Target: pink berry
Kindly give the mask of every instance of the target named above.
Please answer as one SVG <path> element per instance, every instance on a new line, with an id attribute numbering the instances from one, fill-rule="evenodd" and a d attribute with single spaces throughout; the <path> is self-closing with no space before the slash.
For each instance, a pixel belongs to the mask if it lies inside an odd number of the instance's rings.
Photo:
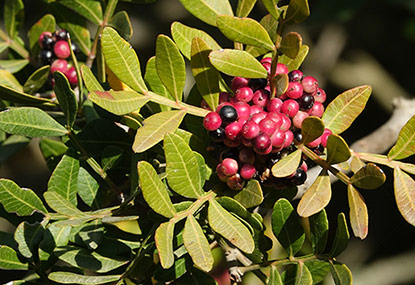
<path id="1" fill-rule="evenodd" d="M 307 144 L 308 147 L 313 148 L 314 148 L 320 145 L 321 141 L 321 137 L 318 137 L 318 138 L 311 142 Z"/>
<path id="2" fill-rule="evenodd" d="M 259 61 L 263 64 L 264 63 L 270 63 L 271 65 L 272 59 L 271 57 L 265 57 Z"/>
<path id="3" fill-rule="evenodd" d="M 262 155 L 266 155 L 272 152 L 273 148 L 271 143 L 271 145 L 269 147 L 263 150 L 258 149 L 254 147 L 254 150 L 257 154 Z"/>
<path id="4" fill-rule="evenodd" d="M 316 94 L 314 96 L 315 101 L 322 103 L 324 103 L 326 99 L 326 97 L 327 97 L 325 92 L 322 88 L 318 88 Z"/>
<path id="5" fill-rule="evenodd" d="M 244 163 L 253 164 L 255 161 L 255 155 L 253 151 L 249 148 L 242 148 L 239 153 L 238 158 L 240 162 Z"/>
<path id="6" fill-rule="evenodd" d="M 267 107 L 268 112 L 274 112 L 279 113 L 281 109 L 282 103 L 283 103 L 281 99 L 279 98 L 273 98 L 268 102 Z"/>
<path id="7" fill-rule="evenodd" d="M 277 129 L 271 136 L 271 142 L 273 147 L 278 148 L 284 145 L 285 139 L 286 141 L 285 132 L 279 129 Z"/>
<path id="8" fill-rule="evenodd" d="M 291 121 L 285 114 L 281 114 L 282 123 L 280 127 L 281 130 L 283 131 L 287 131 L 291 126 Z"/>
<path id="9" fill-rule="evenodd" d="M 222 107 L 227 106 L 232 106 L 234 105 L 229 102 L 225 102 L 220 104 L 219 104 L 216 109 L 216 112 L 219 113 L 219 111 L 220 111 Z"/>
<path id="10" fill-rule="evenodd" d="M 71 67 L 65 74 L 69 82 L 72 86 L 74 86 L 78 85 L 78 79 L 75 67 Z"/>
<path id="11" fill-rule="evenodd" d="M 276 72 L 276 74 L 288 74 L 289 72 L 288 68 L 285 64 L 279 63 L 277 63 Z"/>
<path id="12" fill-rule="evenodd" d="M 247 103 L 251 101 L 254 95 L 253 90 L 249 87 L 241 87 L 235 91 L 235 97 L 238 101 L 242 102 L 246 102 Z"/>
<path id="13" fill-rule="evenodd" d="M 304 172 L 307 172 L 308 170 L 308 166 L 306 162 L 304 161 L 302 161 L 302 163 L 300 167 Z"/>
<path id="14" fill-rule="evenodd" d="M 276 125 L 276 128 L 280 128 L 282 124 L 283 121 L 281 117 L 281 114 L 274 112 L 269 112 L 266 117 L 268 119 L 270 119 L 274 121 Z"/>
<path id="15" fill-rule="evenodd" d="M 242 190 L 245 184 L 245 182 L 237 172 L 236 174 L 235 174 L 228 178 L 226 182 L 228 187 L 233 190 Z"/>
<path id="16" fill-rule="evenodd" d="M 263 120 L 267 115 L 267 113 L 265 112 L 259 112 L 261 113 L 257 113 L 253 115 L 252 114 L 250 121 L 252 121 L 258 124 L 259 124 L 259 122 Z"/>
<path id="17" fill-rule="evenodd" d="M 249 82 L 249 79 L 241 77 L 234 77 L 231 83 L 231 88 L 234 92 L 238 89 L 242 87 L 244 87 L 248 86 Z"/>
<path id="18" fill-rule="evenodd" d="M 270 137 L 266 134 L 259 134 L 254 140 L 254 148 L 261 151 L 265 150 L 271 146 L 272 146 Z"/>
<path id="19" fill-rule="evenodd" d="M 250 108 L 250 114 L 251 116 L 258 113 L 263 112 L 263 108 L 259 107 L 261 106 L 256 105 L 252 105 Z"/>
<path id="20" fill-rule="evenodd" d="M 236 110 L 238 115 L 238 119 L 244 118 L 248 119 L 250 115 L 250 108 L 251 108 L 247 103 L 243 102 L 236 102 L 233 106 Z"/>
<path id="21" fill-rule="evenodd" d="M 65 59 L 69 57 L 71 53 L 71 50 L 67 42 L 62 40 L 61 41 L 57 41 L 54 46 L 54 52 L 57 57 L 63 59 Z"/>
<path id="22" fill-rule="evenodd" d="M 255 93 L 253 95 L 252 101 L 254 104 L 259 106 L 263 108 L 266 107 L 269 101 L 269 92 L 263 89 L 262 89 L 255 91 Z"/>
<path id="23" fill-rule="evenodd" d="M 283 147 L 286 148 L 290 146 L 293 141 L 294 137 L 293 133 L 289 130 L 288 129 L 285 133 L 285 141 Z"/>
<path id="24" fill-rule="evenodd" d="M 210 112 L 204 117 L 203 121 L 203 125 L 207 131 L 213 131 L 217 129 L 221 126 L 222 122 L 222 120 L 217 112 Z"/>
<path id="25" fill-rule="evenodd" d="M 328 138 L 332 133 L 333 132 L 329 129 L 325 129 L 321 137 L 321 144 L 325 149 L 327 146 L 327 142 Z"/>
<path id="26" fill-rule="evenodd" d="M 304 119 L 308 117 L 309 116 L 307 112 L 299 111 L 293 118 L 292 120 L 293 124 L 296 128 L 301 129 Z"/>
<path id="27" fill-rule="evenodd" d="M 303 94 L 303 88 L 300 82 L 291 82 L 288 84 L 288 88 L 286 92 L 287 97 L 294 99 L 296 99 L 300 98 Z"/>
<path id="28" fill-rule="evenodd" d="M 252 179 L 255 175 L 256 173 L 256 169 L 254 165 L 250 164 L 246 163 L 248 164 L 245 164 L 241 167 L 240 174 L 242 178 L 248 180 Z"/>
<path id="29" fill-rule="evenodd" d="M 271 119 L 265 118 L 258 123 L 260 124 L 258 124 L 261 130 L 261 132 L 266 134 L 269 136 L 270 136 L 274 133 L 277 128 L 276 123 Z"/>
<path id="30" fill-rule="evenodd" d="M 310 76 L 305 76 L 307 77 L 304 77 L 301 83 L 303 87 L 304 92 L 309 93 L 313 93 L 317 91 L 318 86 L 318 82 L 314 77 Z"/>
<path id="31" fill-rule="evenodd" d="M 324 107 L 322 103 L 318 102 L 314 102 L 314 104 L 313 106 L 308 112 L 310 116 L 315 116 L 321 118 L 324 112 Z"/>
<path id="32" fill-rule="evenodd" d="M 296 115 L 299 110 L 299 106 L 298 102 L 292 99 L 287 99 L 289 100 L 284 101 L 281 108 L 281 112 L 287 115 L 292 118 L 293 117 Z"/>
<path id="33" fill-rule="evenodd" d="M 255 122 L 253 121 L 249 121 L 243 125 L 242 130 L 241 132 L 243 137 L 247 139 L 252 139 L 259 135 L 261 128 L 260 130 L 260 126 Z"/>
<path id="34" fill-rule="evenodd" d="M 236 140 L 238 137 L 241 131 L 242 127 L 240 123 L 238 122 L 233 122 L 228 125 L 227 125 L 225 129 L 225 133 L 226 137 L 230 140 Z"/>
<path id="35" fill-rule="evenodd" d="M 261 64 L 263 65 L 263 66 L 269 75 L 271 72 L 271 63 L 265 62 Z"/>
<path id="36" fill-rule="evenodd" d="M 231 176 L 237 173 L 238 171 L 238 164 L 236 160 L 232 158 L 226 158 L 222 161 L 220 169 L 222 173 L 227 176 Z"/>
<path id="37" fill-rule="evenodd" d="M 230 97 L 229 93 L 225 92 L 220 92 L 219 95 L 219 104 L 221 104 L 225 102 L 228 102 L 229 101 L 229 97 Z"/>
<path id="38" fill-rule="evenodd" d="M 56 59 L 52 64 L 50 68 L 50 72 L 53 74 L 54 72 L 59 71 L 65 74 L 68 70 L 68 64 L 66 60 L 62 59 Z"/>

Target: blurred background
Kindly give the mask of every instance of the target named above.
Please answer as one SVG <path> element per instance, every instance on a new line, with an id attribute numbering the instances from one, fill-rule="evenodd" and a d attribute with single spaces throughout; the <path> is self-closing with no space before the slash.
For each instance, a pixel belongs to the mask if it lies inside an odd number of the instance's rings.
<path id="1" fill-rule="evenodd" d="M 287 27 L 286 31 L 297 31 L 302 35 L 304 44 L 310 45 L 310 53 L 301 68 L 306 75 L 311 75 L 319 80 L 319 85 L 326 90 L 329 102 L 344 90 L 364 84 L 373 85 L 373 95 L 364 112 L 344 135 L 349 144 L 372 132 L 388 120 L 392 113 L 392 101 L 394 97 L 415 98 L 415 0 L 309 0 L 311 15 L 303 24 Z M 383 187 L 375 190 L 362 190 L 369 212 L 369 233 L 364 242 L 352 237 L 348 249 L 337 259 L 349 265 L 354 277 L 354 283 L 372 285 L 415 284 L 415 228 L 411 226 L 401 217 L 394 200 L 392 174 L 390 170 L 383 167 L 388 179 Z M 222 36 L 216 28 L 205 24 L 188 13 L 178 0 L 159 0 L 151 4 L 137 5 L 121 2 L 116 11 L 126 10 L 130 16 L 134 32 L 131 42 L 137 53 L 143 69 L 146 62 L 155 52 L 155 41 L 158 34 L 170 35 L 170 26 L 173 21 L 179 21 L 187 25 L 207 31 L 217 40 L 222 47 L 232 47 L 232 43 Z M 42 193 L 46 189 L 48 178 L 50 174 L 39 152 L 36 142 L 32 142 L 13 157 L 4 157 L 0 151 L 0 177 L 15 180 L 20 186 L 30 188 Z M 333 185 L 333 197 L 327 209 L 331 224 L 335 225 L 338 212 L 348 212 L 346 187 L 340 183 Z M 47 5 L 41 0 L 28 0 L 24 2 L 26 9 L 25 20 L 26 28 L 19 36 L 25 37 L 27 29 L 46 13 Z M 250 16 L 259 21 L 267 12 L 259 0 Z M 0 226 L 0 231 L 12 231 L 14 226 L 2 219 Z M 246 280 L 245 284 L 255 284 L 257 280 L 253 277 Z M 95 27 L 91 26 L 91 35 L 95 35 Z M 237 0 L 231 0 L 232 5 L 236 8 Z M 413 156 L 406 161 L 415 163 Z M 186 86 L 190 88 L 193 83 L 189 81 Z M 331 279 L 324 284 L 331 284 Z M 0 1 L 1 8 L 4 2 Z"/>

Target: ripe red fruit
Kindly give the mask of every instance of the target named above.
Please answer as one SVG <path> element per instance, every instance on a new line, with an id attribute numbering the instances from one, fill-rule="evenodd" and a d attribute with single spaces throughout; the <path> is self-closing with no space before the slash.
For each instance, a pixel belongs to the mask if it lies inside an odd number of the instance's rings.
<path id="1" fill-rule="evenodd" d="M 280 129 L 283 131 L 287 131 L 291 126 L 291 121 L 285 114 L 281 114 L 280 116 L 282 120 L 282 125 L 281 123 Z"/>
<path id="2" fill-rule="evenodd" d="M 225 131 L 226 137 L 230 140 L 235 140 L 239 137 L 242 127 L 240 123 L 238 122 L 233 122 L 231 123 L 225 127 Z"/>
<path id="3" fill-rule="evenodd" d="M 281 112 L 287 115 L 292 118 L 293 117 L 296 115 L 299 110 L 299 106 L 298 102 L 292 99 L 289 99 L 284 101 L 281 108 Z"/>
<path id="4" fill-rule="evenodd" d="M 259 124 L 259 122 L 263 120 L 267 115 L 267 113 L 263 111 L 259 113 L 257 113 L 251 116 L 250 121 L 252 121 L 258 124 Z"/>
<path id="5" fill-rule="evenodd" d="M 280 128 L 280 125 L 281 127 L 283 120 L 282 122 L 281 114 L 274 112 L 269 112 L 266 117 L 267 118 L 273 120 L 276 124 L 276 128 Z"/>
<path id="6" fill-rule="evenodd" d="M 253 121 L 249 121 L 243 125 L 241 133 L 244 138 L 248 139 L 252 139 L 259 135 L 261 129 L 257 123 Z"/>
<path id="7" fill-rule="evenodd" d="M 253 95 L 252 101 L 254 104 L 259 106 L 263 108 L 266 107 L 269 101 L 269 92 L 263 89 L 262 89 L 255 91 L 255 93 Z"/>
<path id="8" fill-rule="evenodd" d="M 251 101 L 254 95 L 253 90 L 249 87 L 241 87 L 235 91 L 235 96 L 236 100 L 241 102 L 245 102 L 247 103 Z"/>
<path id="9" fill-rule="evenodd" d="M 316 116 L 320 118 L 321 118 L 324 112 L 324 108 L 323 104 L 319 102 L 315 102 L 313 106 L 308 112 L 310 116 Z"/>
<path id="10" fill-rule="evenodd" d="M 210 112 L 204 117 L 203 121 L 203 125 L 207 131 L 213 131 L 217 129 L 221 126 L 222 122 L 222 120 L 218 113 L 214 112 Z"/>
<path id="11" fill-rule="evenodd" d="M 271 119 L 267 118 L 265 118 L 258 123 L 260 124 L 258 124 L 261 130 L 261 132 L 266 134 L 269 136 L 271 136 L 275 131 L 277 127 L 275 122 Z"/>
<path id="12" fill-rule="evenodd" d="M 313 141 L 307 144 L 308 147 L 313 148 L 314 148 L 320 145 L 321 141 L 321 136 L 319 137 Z"/>
<path id="13" fill-rule="evenodd" d="M 263 112 L 263 108 L 257 105 L 252 105 L 250 108 L 250 114 L 251 116 L 258 113 Z"/>
<path id="14" fill-rule="evenodd" d="M 327 142 L 328 138 L 332 133 L 332 131 L 331 130 L 326 128 L 323 133 L 321 137 L 321 144 L 325 149 L 327 146 Z"/>
<path id="15" fill-rule="evenodd" d="M 262 150 L 260 150 L 254 147 L 254 150 L 257 154 L 262 155 L 266 155 L 272 152 L 273 149 L 272 144 L 266 149 Z"/>
<path id="16" fill-rule="evenodd" d="M 273 98 L 268 102 L 267 107 L 268 112 L 274 112 L 279 113 L 281 109 L 282 103 L 283 103 L 281 99 L 279 98 Z"/>
<path id="17" fill-rule="evenodd" d="M 303 88 L 301 83 L 299 82 L 289 82 L 288 87 L 285 93 L 289 98 L 296 99 L 300 98 L 303 94 Z"/>
<path id="18" fill-rule="evenodd" d="M 56 42 L 54 48 L 54 53 L 58 58 L 65 59 L 69 57 L 71 53 L 71 50 L 67 42 L 62 40 Z"/>
<path id="19" fill-rule="evenodd" d="M 50 71 L 52 74 L 57 71 L 59 71 L 65 74 L 68 70 L 68 64 L 66 60 L 62 59 L 58 59 L 54 61 L 53 61 L 52 65 L 51 63 Z"/>
<path id="20" fill-rule="evenodd" d="M 238 120 L 244 118 L 248 119 L 250 115 L 250 105 L 244 102 L 237 102 L 232 106 L 236 109 L 238 116 Z"/>
<path id="21" fill-rule="evenodd" d="M 293 117 L 292 122 L 293 124 L 296 128 L 301 129 L 303 121 L 309 116 L 307 112 L 300 111 Z"/>
<path id="22" fill-rule="evenodd" d="M 237 173 L 238 169 L 238 164 L 236 160 L 231 158 L 226 158 L 222 161 L 220 169 L 223 174 L 227 176 L 231 176 Z"/>
<path id="23" fill-rule="evenodd" d="M 327 97 L 325 92 L 322 88 L 318 88 L 316 94 L 314 96 L 315 101 L 322 103 L 324 103 L 326 99 L 326 97 Z"/>
<path id="24" fill-rule="evenodd" d="M 293 131 L 287 130 L 285 133 L 285 141 L 283 147 L 286 148 L 290 146 L 293 141 L 294 137 L 293 133 L 291 132 Z"/>
<path id="25" fill-rule="evenodd" d="M 271 139 L 272 146 L 276 148 L 281 148 L 279 147 L 283 146 L 286 139 L 285 132 L 279 129 L 278 129 L 271 135 L 270 139 Z"/>
<path id="26" fill-rule="evenodd" d="M 305 76 L 307 77 L 304 77 L 301 83 L 303 87 L 304 92 L 312 94 L 313 93 L 317 91 L 318 86 L 318 82 L 314 77 L 310 76 Z"/>
<path id="27" fill-rule="evenodd" d="M 259 134 L 256 138 L 255 137 L 253 141 L 254 145 L 254 148 L 260 151 L 261 151 L 265 150 L 271 146 L 272 146 L 270 137 L 266 134 Z"/>
<path id="28" fill-rule="evenodd" d="M 262 63 L 263 66 L 269 75 L 271 72 L 271 63 L 267 62 Z"/>
<path id="29" fill-rule="evenodd" d="M 234 92 L 238 89 L 242 87 L 244 87 L 248 86 L 249 82 L 249 79 L 241 77 L 234 77 L 231 83 L 231 88 Z"/>
<path id="30" fill-rule="evenodd" d="M 72 86 L 74 86 L 78 85 L 78 80 L 76 71 L 75 67 L 71 67 L 70 70 L 69 68 L 65 74 L 69 82 Z"/>
<path id="31" fill-rule="evenodd" d="M 276 74 L 288 74 L 289 72 L 288 68 L 285 64 L 279 63 L 277 63 L 276 72 Z"/>
<path id="32" fill-rule="evenodd" d="M 292 71 L 288 73 L 289 81 L 293 82 L 296 81 L 301 81 L 302 77 L 303 77 L 303 73 L 299 70 L 292 70 Z"/>
<path id="33" fill-rule="evenodd" d="M 254 165 L 250 164 L 247 163 L 242 166 L 240 172 L 240 176 L 244 179 L 248 180 L 253 178 L 254 177 L 256 173 L 256 169 Z"/>
<path id="34" fill-rule="evenodd" d="M 270 57 L 265 57 L 259 61 L 263 64 L 264 63 L 271 63 L 272 62 L 272 58 Z"/>

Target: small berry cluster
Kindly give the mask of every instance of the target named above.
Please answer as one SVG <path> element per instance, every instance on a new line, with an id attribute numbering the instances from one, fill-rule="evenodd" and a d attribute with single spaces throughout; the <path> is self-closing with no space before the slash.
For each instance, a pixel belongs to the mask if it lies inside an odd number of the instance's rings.
<path id="1" fill-rule="evenodd" d="M 318 87 L 318 81 L 312 76 L 303 76 L 302 72 L 298 70 L 289 71 L 285 64 L 277 63 L 276 74 L 284 73 L 288 75 L 289 81 L 287 90 L 278 98 L 271 98 L 269 79 L 250 79 L 239 77 L 234 77 L 231 85 L 234 95 L 224 92 L 220 93 L 219 104 L 216 110 L 207 114 L 203 121 L 203 125 L 215 142 L 225 146 L 225 150 L 221 155 L 219 164 L 216 169 L 219 179 L 227 183 L 230 188 L 236 190 L 242 189 L 246 180 L 258 177 L 263 182 L 267 180 L 271 181 L 276 178 L 270 176 L 270 168 L 280 159 L 284 157 L 294 150 L 293 145 L 301 141 L 301 127 L 304 119 L 310 116 L 322 117 L 324 110 L 323 104 L 326 99 L 326 94 L 324 90 Z M 288 182 L 295 185 L 302 185 L 306 179 L 307 163 L 303 160 L 295 173 L 285 179 L 284 183 Z M 306 145 L 317 152 L 322 153 L 327 143 L 327 139 L 331 132 L 327 128 L 322 136 Z M 271 58 L 267 57 L 260 62 L 271 73 Z M 202 100 L 202 107 L 209 108 L 204 100 Z"/>
<path id="2" fill-rule="evenodd" d="M 60 29 L 53 33 L 49 32 L 43 32 L 40 36 L 38 40 L 39 45 L 42 49 L 39 54 L 39 60 L 42 65 L 51 65 L 50 69 L 51 75 L 56 71 L 62 72 L 67 78 L 69 82 L 72 86 L 76 86 L 78 83 L 75 67 L 74 66 L 70 67 L 66 59 L 71 56 L 71 49 L 75 51 L 78 49 L 73 43 L 71 48 L 68 43 L 69 34 L 65 29 Z"/>

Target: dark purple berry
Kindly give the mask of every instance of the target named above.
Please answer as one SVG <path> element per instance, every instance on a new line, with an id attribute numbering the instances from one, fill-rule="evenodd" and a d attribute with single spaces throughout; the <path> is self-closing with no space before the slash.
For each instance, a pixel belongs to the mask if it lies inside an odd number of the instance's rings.
<path id="1" fill-rule="evenodd" d="M 254 90 L 262 89 L 266 87 L 268 83 L 266 78 L 259 78 L 257 79 L 250 79 L 249 82 L 249 86 Z"/>
<path id="2" fill-rule="evenodd" d="M 290 179 L 293 184 L 296 185 L 301 185 L 305 182 L 307 178 L 307 174 L 305 172 L 302 168 L 298 168 L 295 173 L 294 176 Z"/>
<path id="3" fill-rule="evenodd" d="M 233 190 L 242 190 L 245 184 L 245 182 L 242 178 L 237 172 L 236 174 L 235 174 L 228 178 L 226 182 L 229 188 Z"/>
<path id="4" fill-rule="evenodd" d="M 302 135 L 301 130 L 298 130 L 293 132 L 293 137 L 294 141 L 299 142 L 301 142 L 302 138 Z"/>
<path id="5" fill-rule="evenodd" d="M 301 110 L 305 111 L 310 109 L 313 107 L 315 99 L 313 98 L 315 97 L 309 94 L 303 94 L 298 100 L 300 110 Z"/>
<path id="6" fill-rule="evenodd" d="M 254 146 L 256 149 L 261 151 L 264 150 L 268 149 L 271 145 L 271 140 L 269 136 L 265 134 L 259 134 L 254 140 Z"/>
<path id="7" fill-rule="evenodd" d="M 221 161 L 227 158 L 231 158 L 235 160 L 237 160 L 239 156 L 238 150 L 234 148 L 230 148 L 232 149 L 226 149 L 220 153 L 220 159 Z"/>
<path id="8" fill-rule="evenodd" d="M 215 141 L 221 141 L 226 137 L 225 133 L 225 129 L 221 127 L 213 131 L 211 131 L 209 132 L 209 136 Z"/>
<path id="9" fill-rule="evenodd" d="M 39 42 L 42 48 L 48 50 L 52 50 L 54 42 L 53 38 L 50 32 L 46 32 L 42 33 L 39 39 Z"/>
<path id="10" fill-rule="evenodd" d="M 299 70 L 292 70 L 292 71 L 288 73 L 289 80 L 290 82 L 294 82 L 301 81 L 303 76 L 303 73 Z"/>
<path id="11" fill-rule="evenodd" d="M 41 64 L 43 65 L 47 65 L 51 64 L 51 63 L 53 59 L 53 52 L 50 50 L 41 50 L 39 54 L 39 59 Z"/>
<path id="12" fill-rule="evenodd" d="M 54 36 L 55 36 L 57 41 L 64 40 L 62 41 L 66 41 L 69 37 L 69 33 L 65 30 L 64 29 L 60 29 L 60 30 L 54 32 Z"/>
<path id="13" fill-rule="evenodd" d="M 219 110 L 219 114 L 223 122 L 228 123 L 235 121 L 236 121 L 238 115 L 236 110 L 233 106 L 227 105 L 225 105 Z"/>

